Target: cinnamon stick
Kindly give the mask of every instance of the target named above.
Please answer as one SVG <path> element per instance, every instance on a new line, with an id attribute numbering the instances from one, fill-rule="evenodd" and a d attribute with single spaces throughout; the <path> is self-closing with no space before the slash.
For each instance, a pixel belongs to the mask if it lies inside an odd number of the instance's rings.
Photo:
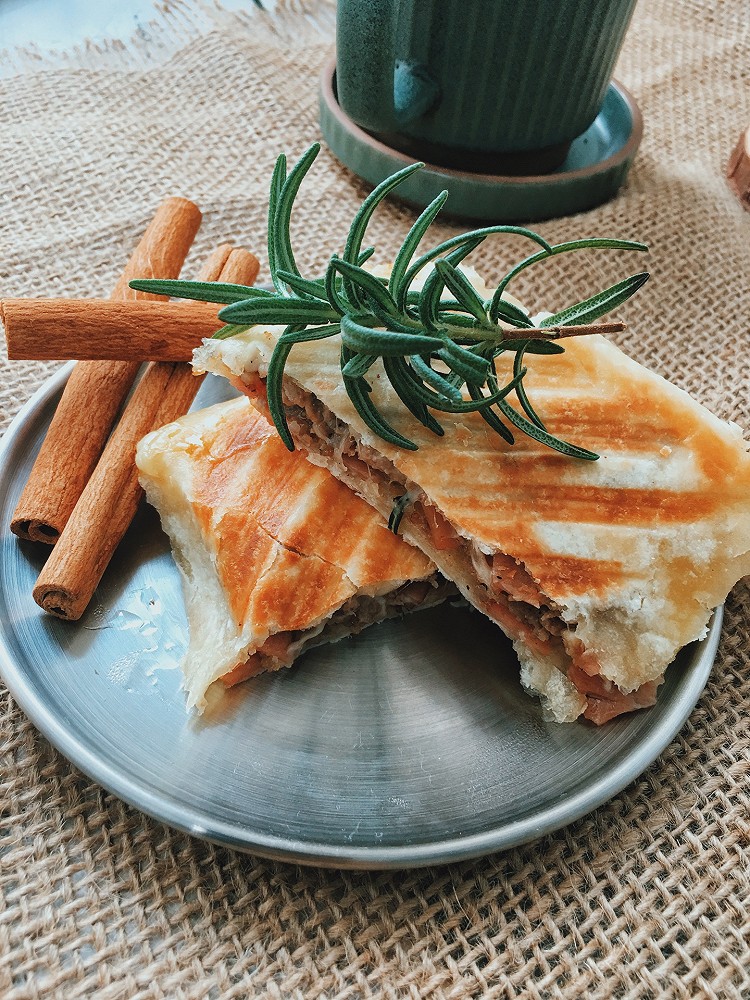
<path id="1" fill-rule="evenodd" d="M 9 358 L 13 360 L 88 358 L 120 359 L 135 354 L 145 361 L 190 361 L 194 348 L 223 325 L 217 317 L 220 306 L 205 303 L 141 302 L 122 303 L 90 299 L 7 299 L 0 302 L 0 317 L 5 323 Z M 506 330 L 508 339 L 550 339 L 597 334 L 606 335 L 624 330 L 625 323 L 614 321 L 592 324 Z M 249 285 L 251 280 L 231 282 Z"/>
<path id="2" fill-rule="evenodd" d="M 172 369 L 166 392 L 156 416 L 153 426 L 160 427 L 187 412 L 205 376 L 194 374 L 189 363 L 154 362 L 149 366 L 149 370 L 164 365 Z M 206 262 L 198 280 L 207 281 L 219 281 L 236 284 L 253 285 L 258 275 L 260 266 L 257 257 L 244 248 L 233 248 L 229 245 L 222 245 L 216 249 Z M 150 373 L 148 369 L 144 378 Z"/>
<path id="3" fill-rule="evenodd" d="M 160 302 L 121 302 L 92 299 L 5 299 L 0 306 L 0 316 L 5 326 L 9 359 L 122 359 L 136 357 L 141 360 L 189 361 L 193 349 L 223 325 L 216 317 L 221 306 L 206 303 Z"/>
<path id="4" fill-rule="evenodd" d="M 187 411 L 202 380 L 192 374 L 189 364 L 156 362 L 148 365 L 106 447 L 67 524 L 41 572 L 33 591 L 34 600 L 48 613 L 67 620 L 78 620 L 88 604 L 117 546 L 132 520 L 142 495 L 135 463 L 135 448 L 141 436 Z M 258 262 L 249 252 L 239 249 L 227 253 L 227 248 L 221 248 L 206 262 L 200 280 L 226 280 L 247 284 Z"/>
<path id="5" fill-rule="evenodd" d="M 132 350 L 119 361 L 80 362 L 72 371 L 11 521 L 11 530 L 21 538 L 53 544 L 60 535 L 98 460 L 122 403 L 141 365 Z M 160 297 L 135 292 L 128 287 L 131 279 L 141 276 L 177 278 L 201 222 L 201 213 L 193 203 L 181 198 L 168 198 L 157 210 L 112 292 L 112 299 L 156 299 Z"/>

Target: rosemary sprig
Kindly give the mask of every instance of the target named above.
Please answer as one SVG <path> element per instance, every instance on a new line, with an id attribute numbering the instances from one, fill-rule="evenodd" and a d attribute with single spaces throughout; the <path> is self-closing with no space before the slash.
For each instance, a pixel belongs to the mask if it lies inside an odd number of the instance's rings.
<path id="1" fill-rule="evenodd" d="M 130 282 L 134 289 L 223 304 L 219 317 L 226 325 L 214 335 L 226 339 L 258 323 L 284 326 L 272 355 L 267 376 L 268 405 L 274 424 L 290 451 L 294 446 L 283 406 L 282 387 L 285 363 L 297 343 L 339 336 L 342 380 L 350 400 L 365 424 L 380 438 L 411 451 L 418 446 L 388 423 L 377 408 L 366 376 L 376 361 L 382 361 L 384 373 L 405 408 L 436 436 L 445 433 L 431 411 L 450 413 L 476 412 L 511 445 L 515 439 L 511 427 L 568 456 L 585 460 L 597 460 L 597 454 L 551 435 L 528 397 L 523 355 L 561 353 L 561 337 L 622 328 L 622 324 L 591 325 L 629 298 L 649 277 L 645 272 L 635 274 L 592 296 L 554 313 L 535 327 L 524 311 L 502 297 L 511 281 L 525 269 L 548 258 L 583 249 L 647 250 L 644 244 L 626 240 L 593 238 L 553 245 L 525 227 L 494 225 L 451 237 L 414 259 L 418 248 L 446 200 L 447 192 L 441 193 L 418 217 L 397 253 L 389 280 L 379 278 L 362 268 L 374 248 L 362 248 L 369 220 L 383 199 L 424 164 L 414 163 L 383 181 L 366 198 L 352 222 L 342 255 L 333 255 L 322 277 L 302 277 L 291 246 L 290 219 L 297 193 L 318 152 L 316 142 L 288 173 L 285 155 L 278 157 L 271 181 L 268 218 L 268 255 L 273 291 L 228 284 L 140 279 Z M 536 249 L 507 272 L 488 302 L 483 300 L 458 265 L 490 236 L 510 233 L 531 241 Z M 503 387 L 499 384 L 495 361 L 502 353 L 513 353 L 513 376 Z M 421 290 L 413 287 L 416 276 L 427 267 L 431 268 Z M 403 507 L 397 504 L 392 519 L 400 518 Z M 515 394 L 519 407 L 509 404 L 509 395 Z"/>

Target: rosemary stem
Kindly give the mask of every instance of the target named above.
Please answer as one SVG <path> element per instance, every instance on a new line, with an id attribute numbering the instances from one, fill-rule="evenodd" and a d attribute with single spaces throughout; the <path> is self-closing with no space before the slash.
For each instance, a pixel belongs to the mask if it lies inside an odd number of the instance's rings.
<path id="1" fill-rule="evenodd" d="M 529 334 L 536 335 L 530 339 L 557 339 L 595 334 L 605 335 L 623 331 L 626 327 L 626 323 L 619 321 L 606 322 L 608 323 L 559 326 L 553 326 L 541 329 L 532 329 L 520 331 L 522 338 Z M 539 338 L 539 334 L 552 336 Z M 512 331 L 506 331 L 509 335 Z"/>
<path id="2" fill-rule="evenodd" d="M 595 334 L 605 335 L 622 331 L 626 325 L 622 322 L 607 322 L 609 323 L 562 326 L 554 326 L 542 328 L 520 328 L 508 329 L 496 326 L 493 332 L 486 327 L 470 327 L 446 325 L 445 329 L 447 333 L 468 341 L 494 343 L 501 343 L 506 340 L 551 340 Z"/>

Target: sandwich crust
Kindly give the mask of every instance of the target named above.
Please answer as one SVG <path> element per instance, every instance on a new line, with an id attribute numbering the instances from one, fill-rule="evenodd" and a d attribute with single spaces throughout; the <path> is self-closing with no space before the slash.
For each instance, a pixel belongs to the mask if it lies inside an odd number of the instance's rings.
<path id="1" fill-rule="evenodd" d="M 431 586 L 436 569 L 424 554 L 393 535 L 372 508 L 329 474 L 307 462 L 300 453 L 289 453 L 267 421 L 244 397 L 192 413 L 147 435 L 138 445 L 137 462 L 147 497 L 158 508 L 183 577 L 190 629 L 190 643 L 183 666 L 189 706 L 204 707 L 206 689 L 219 677 L 232 684 L 262 670 L 288 665 L 303 647 L 322 637 L 333 616 L 345 612 L 344 635 L 430 596 L 438 598 L 438 589 Z M 405 600 L 401 606 L 390 596 L 396 591 Z M 353 612 L 365 608 L 368 617 Z M 410 587 L 413 581 L 431 581 Z"/>
<path id="2" fill-rule="evenodd" d="M 284 396 L 293 435 L 312 461 L 325 466 L 387 516 L 395 496 L 408 492 L 413 501 L 402 521 L 403 537 L 419 546 L 478 608 L 495 620 L 512 638 L 522 666 L 522 679 L 560 722 L 585 714 L 596 722 L 653 701 L 664 671 L 681 646 L 704 635 L 710 614 L 740 577 L 750 572 L 750 459 L 739 428 L 718 419 L 684 392 L 635 362 L 601 336 L 567 341 L 564 355 L 527 357 L 528 385 L 536 408 L 552 433 L 601 454 L 598 462 L 574 460 L 550 451 L 520 433 L 510 447 L 476 414 L 440 416 L 446 433 L 439 439 L 405 411 L 377 363 L 368 374 L 375 405 L 391 423 L 420 446 L 412 453 L 377 438 L 358 417 L 340 381 L 338 338 L 295 346 L 286 365 Z M 224 374 L 251 395 L 263 394 L 262 383 L 279 329 L 256 327 L 232 339 L 206 342 L 195 354 L 194 368 Z M 491 587 L 500 577 L 511 602 L 494 602 Z"/>

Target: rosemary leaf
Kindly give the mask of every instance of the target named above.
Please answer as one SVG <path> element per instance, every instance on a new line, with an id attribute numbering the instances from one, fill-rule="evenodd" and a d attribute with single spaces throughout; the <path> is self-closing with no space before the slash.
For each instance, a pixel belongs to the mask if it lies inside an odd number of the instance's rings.
<path id="1" fill-rule="evenodd" d="M 650 275 L 646 272 L 642 272 L 625 279 L 605 290 L 557 313 L 543 320 L 539 326 L 543 327 L 588 324 L 609 312 L 628 299 L 647 281 Z"/>
<path id="2" fill-rule="evenodd" d="M 518 380 L 516 386 L 516 395 L 522 407 L 530 420 L 542 430 L 546 430 L 545 426 L 540 417 L 539 417 L 527 396 L 523 383 L 522 368 L 523 359 L 526 348 L 520 348 L 515 355 L 513 369 L 514 375 Z"/>
<path id="3" fill-rule="evenodd" d="M 276 278 L 280 269 L 299 275 L 291 244 L 290 231 L 290 223 L 293 204 L 303 179 L 309 170 L 320 149 L 320 144 L 316 142 L 309 147 L 287 177 L 279 194 L 276 206 L 273 233 L 275 244 L 275 262 Z"/>
<path id="4" fill-rule="evenodd" d="M 443 280 L 445 286 L 453 293 L 460 304 L 482 325 L 488 325 L 488 319 L 482 300 L 465 275 L 446 259 L 438 258 L 435 262 L 435 270 L 438 271 Z"/>
<path id="5" fill-rule="evenodd" d="M 501 319 L 516 327 L 529 328 L 533 326 L 531 320 L 521 309 L 510 302 L 500 297 L 493 297 L 490 303 L 489 314 L 491 322 L 496 322 Z"/>
<path id="6" fill-rule="evenodd" d="M 511 423 L 530 437 L 542 444 L 569 457 L 591 461 L 595 461 L 600 457 L 595 453 L 563 441 L 526 419 L 504 400 L 499 400 L 497 406 Z"/>
<path id="7" fill-rule="evenodd" d="M 268 290 L 249 286 L 220 282 L 186 281 L 178 279 L 134 279 L 128 285 L 135 290 L 180 298 L 223 304 L 228 304 L 253 298 L 264 299 L 274 299 L 274 293 Z"/>
<path id="8" fill-rule="evenodd" d="M 442 348 L 435 353 L 443 361 L 465 382 L 480 385 L 485 382 L 489 371 L 489 360 L 465 349 L 446 339 Z"/>
<path id="9" fill-rule="evenodd" d="M 267 401 L 270 415 L 276 429 L 289 451 L 294 451 L 295 446 L 288 425 L 284 408 L 282 391 L 284 367 L 294 343 L 289 341 L 285 342 L 278 341 L 276 345 L 269 363 L 266 381 L 266 387 Z M 284 333 L 293 331 L 289 330 Z"/>
<path id="10" fill-rule="evenodd" d="M 342 376 L 349 378 L 359 378 L 365 375 L 367 372 L 378 359 L 378 355 L 356 354 L 342 367 Z"/>
<path id="11" fill-rule="evenodd" d="M 275 297 L 271 299 L 250 299 L 236 302 L 219 311 L 219 319 L 225 322 L 252 325 L 264 324 L 273 325 L 319 323 L 323 321 L 336 321 L 340 318 L 338 312 L 325 303 L 309 300 L 302 300 L 292 297 Z"/>
<path id="12" fill-rule="evenodd" d="M 361 354 L 374 353 L 380 356 L 403 356 L 418 352 L 430 352 L 442 347 L 442 341 L 438 338 L 417 334 L 409 334 L 387 330 L 376 329 L 366 324 L 368 317 L 360 315 L 351 316 L 347 315 L 341 318 L 341 327 L 342 341 L 348 349 Z"/>
<path id="13" fill-rule="evenodd" d="M 401 295 L 404 276 L 417 248 L 430 226 L 448 198 L 448 191 L 442 191 L 422 212 L 408 233 L 394 261 L 389 282 L 390 292 L 403 309 L 404 302 Z"/>
<path id="14" fill-rule="evenodd" d="M 412 498 L 410 494 L 408 493 L 394 498 L 393 508 L 388 520 L 388 528 L 393 534 L 398 534 L 401 521 L 404 513 Z"/>
<path id="15" fill-rule="evenodd" d="M 563 345 L 557 341 L 553 340 L 513 338 L 501 341 L 497 344 L 498 353 L 505 351 L 519 351 L 523 349 L 524 353 L 542 355 L 552 355 L 564 353 L 565 349 Z"/>
<path id="16" fill-rule="evenodd" d="M 426 404 L 414 396 L 408 371 L 406 371 L 407 363 L 403 357 L 384 357 L 383 362 L 384 370 L 393 388 L 406 408 L 427 428 L 440 437 L 444 435 L 444 429 L 428 410 Z"/>
<path id="17" fill-rule="evenodd" d="M 376 208 L 391 191 L 424 165 L 423 163 L 415 163 L 406 167 L 387 178 L 375 187 L 365 200 L 353 219 L 347 239 L 343 256 L 344 260 L 350 263 L 356 263 L 360 252 L 362 243 L 367 226 Z"/>
<path id="18" fill-rule="evenodd" d="M 365 200 L 353 219 L 346 243 L 343 258 L 348 263 L 356 263 L 360 254 L 361 246 L 367 226 L 375 210 L 380 203 L 391 191 L 424 165 L 423 163 L 415 163 L 406 167 L 387 178 L 378 185 Z M 344 288 L 348 297 L 361 307 L 363 303 L 359 300 L 356 289 L 348 287 L 347 278 L 344 278 Z"/>
<path id="19" fill-rule="evenodd" d="M 432 331 L 440 330 L 440 316 L 439 312 L 441 296 L 444 286 L 444 280 L 440 270 L 434 269 L 425 281 L 419 306 L 419 316 L 426 329 Z M 444 258 L 448 265 L 455 266 L 459 263 L 475 249 L 477 245 L 476 241 L 470 240 L 460 245 Z"/>
<path id="20" fill-rule="evenodd" d="M 305 329 L 296 328 L 293 332 L 284 332 L 279 338 L 278 343 L 287 344 L 292 344 L 315 341 L 325 339 L 340 333 L 340 323 L 332 323 L 316 327 L 309 327 Z"/>
<path id="21" fill-rule="evenodd" d="M 235 324 L 227 324 L 218 330 L 213 334 L 211 339 L 224 340 L 236 336 L 241 333 L 246 331 L 249 327 Z"/>
<path id="22" fill-rule="evenodd" d="M 543 248 L 543 253 L 550 249 L 550 245 L 539 235 L 523 227 L 500 225 L 470 231 L 447 240 L 433 248 L 415 261 L 408 269 L 403 280 L 401 295 L 398 299 L 400 306 L 402 297 L 406 296 L 415 277 L 424 267 L 448 252 L 467 243 L 473 244 L 472 250 L 476 248 L 490 235 L 507 234 L 519 235 L 531 240 Z"/>
<path id="23" fill-rule="evenodd" d="M 502 422 L 494 411 L 488 406 L 483 406 L 478 412 L 494 431 L 504 438 L 508 444 L 514 445 L 514 437 L 510 429 Z M 474 386 L 469 386 L 469 392 L 473 399 L 477 401 L 485 399 L 484 395 L 478 387 Z"/>
<path id="24" fill-rule="evenodd" d="M 438 392 L 438 399 L 442 394 L 446 399 L 459 403 L 462 399 L 460 389 L 447 380 L 444 376 L 437 372 L 422 358 L 417 354 L 410 358 L 412 368 L 418 379 L 433 387 Z M 420 394 L 425 402 L 429 401 L 431 397 Z"/>
<path id="25" fill-rule="evenodd" d="M 632 250 L 642 252 L 648 252 L 648 246 L 640 241 L 606 238 L 582 238 L 574 241 L 570 241 L 555 245 L 550 248 L 555 254 L 567 252 L 571 250 L 592 249 Z"/>
<path id="26" fill-rule="evenodd" d="M 342 280 L 336 269 L 336 264 L 340 259 L 334 254 L 329 262 L 325 277 L 325 285 L 328 301 L 338 314 L 342 316 L 353 310 L 352 306 L 343 296 L 338 287 L 338 283 Z"/>
<path id="27" fill-rule="evenodd" d="M 279 269 L 276 276 L 293 291 L 324 302 L 328 302 L 328 297 L 326 291 L 324 280 L 311 280 L 305 279 L 294 273 Z"/>
<path id="28" fill-rule="evenodd" d="M 285 294 L 286 290 L 283 282 L 277 276 L 277 256 L 276 252 L 277 238 L 277 209 L 279 198 L 287 177 L 287 159 L 283 153 L 277 158 L 271 180 L 269 198 L 267 237 L 267 248 L 269 268 L 275 288 L 281 294 Z"/>
<path id="29" fill-rule="evenodd" d="M 365 308 L 374 306 L 379 307 L 383 314 L 389 317 L 399 318 L 399 311 L 391 294 L 385 285 L 375 276 L 359 267 L 341 259 L 335 258 L 331 263 L 332 267 L 359 289 L 363 293 Z"/>
<path id="30" fill-rule="evenodd" d="M 491 316 L 493 306 L 496 299 L 500 299 L 511 281 L 526 268 L 542 260 L 565 253 L 589 249 L 605 249 L 628 250 L 643 252 L 648 250 L 647 245 L 636 241 L 596 238 L 590 238 L 561 243 L 542 250 L 526 258 L 512 268 L 500 282 L 494 294 L 490 312 Z"/>
<path id="31" fill-rule="evenodd" d="M 444 412 L 459 414 L 475 412 L 499 402 L 505 398 L 515 387 L 516 380 L 513 379 L 501 389 L 493 392 L 488 396 L 478 396 L 470 401 L 464 400 L 460 393 L 458 399 L 448 399 L 422 386 L 414 385 L 415 394 L 432 408 Z M 411 359 L 414 364 L 415 371 L 418 375 L 416 359 Z M 469 386 L 470 392 L 475 387 Z M 455 389 L 451 384 L 450 388 Z"/>

